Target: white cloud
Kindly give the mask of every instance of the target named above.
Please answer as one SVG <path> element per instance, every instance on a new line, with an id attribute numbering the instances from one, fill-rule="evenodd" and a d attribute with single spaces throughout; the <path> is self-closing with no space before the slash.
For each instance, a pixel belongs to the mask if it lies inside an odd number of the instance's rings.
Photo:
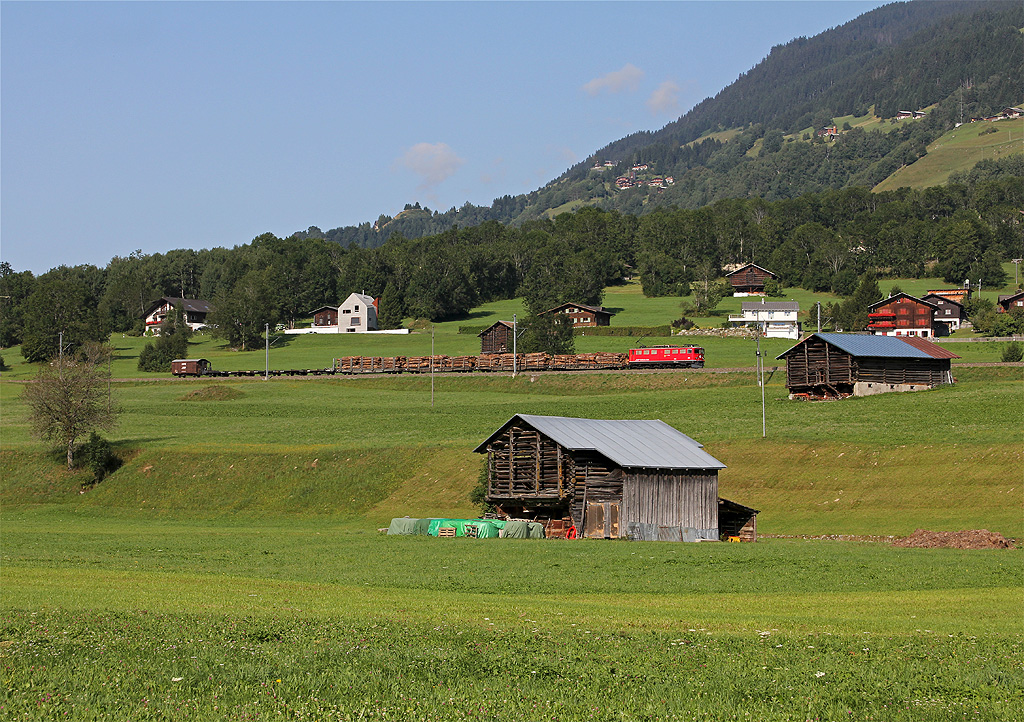
<path id="1" fill-rule="evenodd" d="M 679 93 L 681 89 L 679 85 L 671 80 L 666 80 L 651 94 L 646 103 L 652 114 L 678 113 L 679 105 Z"/>
<path id="2" fill-rule="evenodd" d="M 611 93 L 617 93 L 625 91 L 635 91 L 644 76 L 644 72 L 628 62 L 623 68 L 592 80 L 583 85 L 583 90 L 593 97 L 604 91 Z"/>
<path id="3" fill-rule="evenodd" d="M 407 150 L 404 155 L 399 158 L 396 163 L 410 170 L 421 177 L 420 189 L 426 189 L 434 187 L 450 177 L 465 163 L 447 143 L 418 143 Z"/>

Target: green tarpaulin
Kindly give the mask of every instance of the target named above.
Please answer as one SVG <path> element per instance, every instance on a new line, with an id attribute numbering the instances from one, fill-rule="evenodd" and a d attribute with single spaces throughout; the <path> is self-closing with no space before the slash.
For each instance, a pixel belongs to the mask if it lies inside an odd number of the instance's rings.
<path id="1" fill-rule="evenodd" d="M 414 519 L 407 517 L 401 518 L 393 518 L 387 532 L 388 535 L 412 535 L 416 533 L 415 526 L 418 519 Z"/>
<path id="2" fill-rule="evenodd" d="M 506 524 L 504 532 L 505 538 L 523 539 L 530 538 L 530 523 L 525 521 L 510 521 Z"/>

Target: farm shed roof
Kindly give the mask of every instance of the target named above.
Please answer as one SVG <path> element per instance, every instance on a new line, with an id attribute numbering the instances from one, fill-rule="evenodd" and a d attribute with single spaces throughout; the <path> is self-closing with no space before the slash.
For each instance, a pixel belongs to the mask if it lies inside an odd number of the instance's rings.
<path id="1" fill-rule="evenodd" d="M 954 355 L 943 355 L 950 353 L 923 339 L 916 339 L 912 342 L 910 337 L 879 336 L 871 335 L 831 333 L 816 333 L 803 340 L 775 358 L 781 359 L 811 338 L 817 337 L 851 355 L 860 357 L 911 358 L 925 359 L 930 358 L 959 358 Z"/>
<path id="2" fill-rule="evenodd" d="M 165 296 L 153 301 L 149 306 L 144 316 L 148 316 L 156 309 L 166 303 L 173 307 L 181 306 L 184 311 L 188 311 L 200 313 L 208 313 L 211 309 L 210 302 L 205 300 L 170 297 Z"/>
<path id="3" fill-rule="evenodd" d="M 900 337 L 900 340 L 923 351 L 933 358 L 946 359 L 960 358 L 958 355 L 934 343 L 930 342 L 923 338 L 910 336 L 912 337 Z"/>
<path id="4" fill-rule="evenodd" d="M 799 311 L 799 302 L 793 301 L 769 301 L 759 302 L 755 301 L 753 302 L 741 302 L 741 308 L 742 312 L 759 310 L 778 311 Z"/>
<path id="5" fill-rule="evenodd" d="M 902 299 L 906 299 L 910 301 L 921 303 L 934 309 L 938 308 L 935 304 L 912 296 L 904 292 L 900 292 L 884 299 L 876 302 L 868 306 L 869 310 L 872 310 L 890 303 Z"/>
<path id="6" fill-rule="evenodd" d="M 578 451 L 596 451 L 623 468 L 710 469 L 727 468 L 722 463 L 703 450 L 703 446 L 690 437 L 660 420 L 605 420 L 517 414 L 504 424 L 473 451 L 484 453 L 488 443 L 514 421 L 519 419 L 566 449 Z"/>
<path id="7" fill-rule="evenodd" d="M 756 268 L 774 277 L 779 277 L 775 273 L 756 264 L 752 263 L 746 263 L 732 271 L 725 274 L 726 278 L 727 277 L 731 276 L 750 267 Z"/>
<path id="8" fill-rule="evenodd" d="M 499 320 L 484 329 L 484 330 L 477 334 L 479 336 L 486 334 L 497 326 L 503 326 L 511 329 L 514 327 L 512 322 L 505 321 Z"/>

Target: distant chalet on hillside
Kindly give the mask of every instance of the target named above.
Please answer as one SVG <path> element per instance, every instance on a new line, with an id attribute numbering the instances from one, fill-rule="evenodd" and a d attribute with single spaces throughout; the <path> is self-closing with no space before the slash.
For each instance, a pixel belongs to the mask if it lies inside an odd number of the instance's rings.
<path id="1" fill-rule="evenodd" d="M 537 315 L 555 314 L 568 316 L 571 320 L 573 328 L 593 327 L 610 325 L 610 319 L 613 313 L 599 306 L 589 306 L 571 302 L 567 302 L 542 312 Z"/>
<path id="2" fill-rule="evenodd" d="M 811 335 L 776 358 L 786 360 L 787 387 L 791 398 L 820 399 L 864 396 L 893 391 L 911 391 L 929 389 L 954 382 L 951 370 L 951 359 L 960 357 L 922 338 L 830 333 L 819 333 Z"/>
<path id="3" fill-rule="evenodd" d="M 1024 308 L 1024 291 L 1020 291 L 1014 294 L 998 296 L 997 305 L 997 312 L 1008 312 L 1012 310 Z"/>
<path id="4" fill-rule="evenodd" d="M 778 275 L 753 263 L 748 263 L 726 274 L 727 279 L 733 287 L 733 296 L 764 295 L 765 291 L 765 284 L 768 279 L 778 279 Z"/>
<path id="5" fill-rule="evenodd" d="M 162 297 L 151 303 L 144 314 L 146 331 L 159 336 L 161 325 L 171 316 L 176 308 L 180 307 L 183 312 L 185 322 L 191 330 L 195 331 L 205 327 L 207 317 L 211 309 L 210 303 L 204 300 L 169 297 Z"/>

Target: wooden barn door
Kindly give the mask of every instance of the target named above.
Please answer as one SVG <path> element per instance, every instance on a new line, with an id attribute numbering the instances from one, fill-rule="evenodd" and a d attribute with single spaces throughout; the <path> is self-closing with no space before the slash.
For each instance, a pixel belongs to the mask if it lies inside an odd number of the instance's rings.
<path id="1" fill-rule="evenodd" d="M 615 502 L 588 502 L 586 509 L 585 519 L 584 536 L 588 538 L 616 538 L 620 537 L 619 528 L 619 504 Z"/>

